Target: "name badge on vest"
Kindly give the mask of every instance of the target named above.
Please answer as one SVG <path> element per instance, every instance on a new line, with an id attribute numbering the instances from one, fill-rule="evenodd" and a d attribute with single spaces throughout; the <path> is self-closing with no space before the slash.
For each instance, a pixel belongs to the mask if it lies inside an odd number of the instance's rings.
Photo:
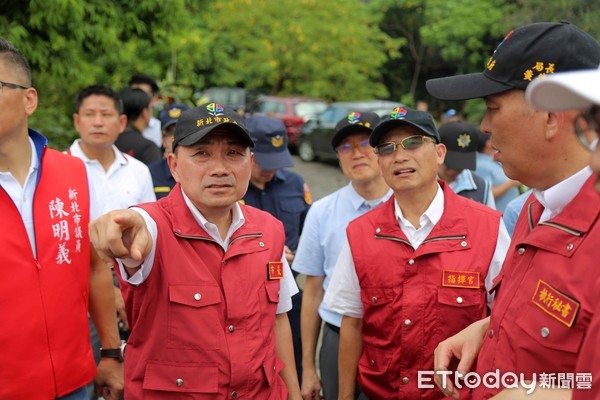
<path id="1" fill-rule="evenodd" d="M 273 261 L 268 263 L 268 276 L 269 280 L 279 280 L 283 278 L 283 262 L 281 261 Z"/>
<path id="2" fill-rule="evenodd" d="M 447 287 L 454 287 L 472 289 L 479 289 L 481 286 L 480 281 L 480 277 L 479 272 L 461 271 L 457 271 L 443 270 L 443 275 L 442 286 Z"/>
<path id="3" fill-rule="evenodd" d="M 542 310 L 568 327 L 571 327 L 575 319 L 578 310 L 580 306 L 579 302 L 565 295 L 547 283 L 541 280 L 539 280 L 535 291 L 532 298 L 532 302 Z"/>

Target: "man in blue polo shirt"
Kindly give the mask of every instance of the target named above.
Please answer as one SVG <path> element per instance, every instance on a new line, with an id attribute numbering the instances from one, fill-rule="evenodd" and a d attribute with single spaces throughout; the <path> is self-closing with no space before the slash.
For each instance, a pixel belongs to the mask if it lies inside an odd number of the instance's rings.
<path id="1" fill-rule="evenodd" d="M 311 198 L 308 187 L 300 175 L 292 171 L 285 169 L 294 165 L 291 155 L 288 149 L 288 139 L 285 126 L 281 120 L 263 116 L 254 116 L 246 120 L 246 124 L 251 136 L 255 143 L 254 154 L 254 160 L 250 182 L 248 190 L 243 199 L 246 204 L 260 209 L 269 213 L 281 221 L 284 225 L 286 240 L 285 252 L 287 261 L 291 265 L 294 259 L 294 254 L 298 245 L 305 218 L 311 203 Z M 302 376 L 302 349 L 300 333 L 300 309 L 302 301 L 302 291 L 292 297 L 292 310 L 288 312 L 294 344 L 294 352 L 299 382 Z"/>
<path id="2" fill-rule="evenodd" d="M 346 228 L 348 223 L 389 198 L 392 193 L 383 178 L 377 162 L 377 157 L 369 143 L 369 135 L 379 121 L 379 116 L 371 112 L 352 112 L 339 121 L 335 129 L 335 133 L 331 143 L 336 152 L 341 169 L 350 183 L 344 187 L 316 202 L 307 215 L 305 226 L 293 266 L 294 271 L 306 274 L 306 283 L 304 288 L 302 308 L 303 373 L 301 385 L 303 399 L 317 399 L 321 388 L 326 400 L 338 398 L 338 355 L 339 333 L 342 317 L 339 313 L 334 312 L 323 302 L 324 294 L 329 284 L 336 262 L 346 238 Z M 315 358 L 318 338 L 324 320 L 323 338 L 320 354 L 320 378 L 317 374 Z"/>

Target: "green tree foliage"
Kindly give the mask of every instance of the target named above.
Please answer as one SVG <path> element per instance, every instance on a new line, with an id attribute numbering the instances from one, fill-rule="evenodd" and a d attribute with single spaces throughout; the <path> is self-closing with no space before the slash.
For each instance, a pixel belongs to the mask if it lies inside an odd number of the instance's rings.
<path id="1" fill-rule="evenodd" d="M 370 17 L 364 4 L 354 0 L 332 1 L 303 0 L 291 1 L 251 0 L 235 0 L 226 2 L 216 2 L 210 17 L 205 20 L 207 30 L 213 34 L 208 42 L 216 67 L 210 75 L 210 82 L 256 89 L 273 94 L 301 94 L 333 100 L 343 99 L 347 100 L 389 96 L 388 92 L 380 79 L 380 70 L 387 57 L 395 58 L 403 40 L 393 40 L 379 30 L 376 21 Z"/>

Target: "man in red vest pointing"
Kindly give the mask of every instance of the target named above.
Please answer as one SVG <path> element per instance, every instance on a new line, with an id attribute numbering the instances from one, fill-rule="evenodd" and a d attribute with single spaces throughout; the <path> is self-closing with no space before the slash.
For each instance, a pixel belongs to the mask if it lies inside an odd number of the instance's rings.
<path id="1" fill-rule="evenodd" d="M 280 399 L 301 399 L 295 367 L 290 327 L 286 312 L 292 308 L 291 296 L 299 292 L 284 254 L 285 236 L 282 223 L 267 213 L 239 203 L 248 187 L 253 156 L 249 149 L 254 145 L 240 115 L 215 103 L 209 103 L 184 112 L 179 117 L 174 136 L 173 153 L 168 156 L 168 164 L 177 184 L 168 195 L 157 202 L 143 204 L 133 209 L 110 212 L 89 224 L 94 246 L 107 258 L 119 257 L 119 273 L 131 327 L 125 358 L 125 391 L 128 399 L 174 399 L 185 398 L 203 400 L 219 398 Z"/>

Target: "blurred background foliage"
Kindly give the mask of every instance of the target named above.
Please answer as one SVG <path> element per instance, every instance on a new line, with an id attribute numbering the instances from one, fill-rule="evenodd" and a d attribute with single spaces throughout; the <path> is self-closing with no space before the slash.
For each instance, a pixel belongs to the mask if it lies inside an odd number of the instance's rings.
<path id="1" fill-rule="evenodd" d="M 530 22 L 570 20 L 595 37 L 600 38 L 600 6 L 587 0 L 355 0 L 235 0 L 225 1 L 179 0 L 0 0 L 0 34 L 22 50 L 32 64 L 34 86 L 39 90 L 40 104 L 29 125 L 47 134 L 54 148 L 65 149 L 76 135 L 72 126 L 73 100 L 79 88 L 98 82 L 118 89 L 125 85 L 132 73 L 141 72 L 154 76 L 159 82 L 162 96 L 191 103 L 196 93 L 213 86 L 241 87 L 257 92 L 275 95 L 304 95 L 334 101 L 348 100 L 391 99 L 412 106 L 416 100 L 427 100 L 435 117 L 450 107 L 459 109 L 469 119 L 477 123 L 483 111 L 482 102 L 441 103 L 427 96 L 424 83 L 427 79 L 454 74 L 481 71 L 495 47 L 510 29 Z"/>

